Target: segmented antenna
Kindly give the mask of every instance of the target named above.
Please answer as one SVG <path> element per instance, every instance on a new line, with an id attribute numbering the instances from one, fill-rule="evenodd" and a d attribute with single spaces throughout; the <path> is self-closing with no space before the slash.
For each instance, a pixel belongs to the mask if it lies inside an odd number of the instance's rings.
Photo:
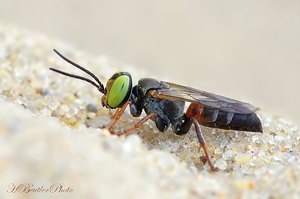
<path id="1" fill-rule="evenodd" d="M 48 68 L 51 70 L 60 74 L 74 78 L 82 80 L 87 82 L 95 86 L 101 93 L 106 94 L 105 89 L 102 83 L 101 82 L 93 73 L 81 66 L 69 59 L 64 56 L 55 49 L 53 49 L 55 53 L 67 62 L 72 65 L 86 73 L 92 77 L 96 82 L 93 81 L 87 78 L 80 76 L 68 73 L 54 68 Z"/>

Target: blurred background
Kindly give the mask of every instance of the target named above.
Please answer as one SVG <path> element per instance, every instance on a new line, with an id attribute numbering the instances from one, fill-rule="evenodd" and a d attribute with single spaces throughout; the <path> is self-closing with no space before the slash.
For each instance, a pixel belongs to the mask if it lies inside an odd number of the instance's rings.
<path id="1" fill-rule="evenodd" d="M 192 0 L 154 0 L 150 1 L 134 0 L 121 1 L 113 0 L 106 1 L 102 0 L 43 0 L 0 0 L 0 20 L 14 25 L 59 39 L 97 56 L 101 54 L 107 55 L 123 63 L 130 64 L 148 71 L 152 76 L 238 99 L 248 101 L 273 115 L 277 115 L 299 123 L 300 119 L 299 109 L 300 95 L 300 0 L 264 0 L 239 1 L 230 0 L 226 1 Z"/>

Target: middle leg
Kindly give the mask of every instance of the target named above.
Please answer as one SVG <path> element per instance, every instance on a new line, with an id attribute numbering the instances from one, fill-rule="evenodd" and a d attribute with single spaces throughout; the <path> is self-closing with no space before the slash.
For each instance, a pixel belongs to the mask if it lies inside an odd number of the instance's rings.
<path id="1" fill-rule="evenodd" d="M 153 112 L 151 113 L 150 113 L 137 122 L 137 123 L 126 129 L 122 132 L 119 133 L 112 131 L 111 134 L 114 134 L 118 136 L 122 136 L 127 135 L 131 133 L 132 133 L 133 130 L 138 128 L 142 125 L 147 121 L 152 118 L 156 117 L 157 115 L 158 114 Z"/>

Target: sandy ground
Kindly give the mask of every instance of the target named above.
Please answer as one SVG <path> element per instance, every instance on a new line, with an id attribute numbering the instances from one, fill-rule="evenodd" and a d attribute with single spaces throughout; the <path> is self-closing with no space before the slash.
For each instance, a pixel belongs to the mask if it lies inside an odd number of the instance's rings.
<path id="1" fill-rule="evenodd" d="M 68 42 L 80 49 L 98 55 L 103 54 L 114 57 L 123 63 L 131 64 L 148 71 L 147 75 L 180 83 L 239 99 L 248 101 L 262 108 L 269 113 L 292 120 L 299 124 L 300 118 L 298 103 L 300 99 L 300 85 L 299 81 L 300 67 L 300 1 L 291 0 L 281 1 L 272 0 L 262 1 L 258 0 L 250 1 L 220 1 L 192 0 L 184 1 L 172 0 L 162 1 L 158 0 L 148 1 L 131 0 L 127 1 L 114 0 L 110 1 L 96 0 L 87 1 L 31 0 L 24 1 L 10 0 L 0 0 L 0 19 L 4 20 L 30 30 L 34 30 Z M 142 74 L 138 74 L 134 78 L 138 79 Z M 99 75 L 104 72 L 99 71 Z"/>
<path id="2" fill-rule="evenodd" d="M 257 112 L 263 124 L 264 133 L 241 132 L 202 128 L 213 163 L 221 170 L 216 173 L 211 172 L 206 162 L 200 161 L 199 156 L 203 156 L 193 129 L 185 136 L 178 136 L 170 131 L 160 134 L 150 121 L 137 131 L 138 135 L 132 135 L 125 138 L 110 135 L 106 128 L 111 122 L 111 112 L 101 107 L 99 92 L 91 86 L 50 72 L 47 67 L 51 66 L 69 71 L 75 71 L 52 52 L 53 46 L 63 50 L 64 54 L 98 74 L 101 81 L 108 79 L 116 70 L 129 69 L 135 76 L 148 74 L 131 66 L 122 64 L 106 56 L 92 56 L 71 46 L 48 37 L 0 23 L 0 170 L 0 198 L 134 198 L 255 198 L 298 198 L 300 194 L 300 128 L 284 119 L 268 115 L 263 109 Z M 127 112 L 116 128 L 121 129 L 136 121 Z"/>

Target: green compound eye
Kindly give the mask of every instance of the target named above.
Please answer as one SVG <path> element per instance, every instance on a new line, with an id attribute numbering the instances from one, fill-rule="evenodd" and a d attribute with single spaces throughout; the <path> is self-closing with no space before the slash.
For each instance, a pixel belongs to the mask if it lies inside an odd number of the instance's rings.
<path id="1" fill-rule="evenodd" d="M 107 103 L 109 107 L 114 108 L 120 107 L 121 106 L 127 101 L 129 97 L 131 92 L 132 83 L 131 76 L 130 77 L 129 73 L 123 72 L 119 72 L 115 74 L 114 74 L 110 81 L 113 81 L 108 93 L 107 99 Z"/>

